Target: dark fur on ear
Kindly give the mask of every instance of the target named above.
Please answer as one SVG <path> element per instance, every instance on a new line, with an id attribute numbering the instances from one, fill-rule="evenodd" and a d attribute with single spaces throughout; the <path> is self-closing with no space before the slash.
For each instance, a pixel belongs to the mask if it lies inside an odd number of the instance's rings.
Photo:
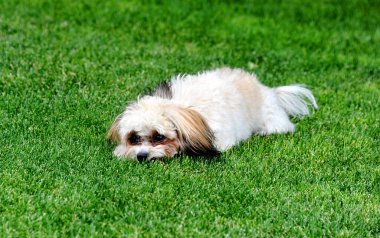
<path id="1" fill-rule="evenodd" d="M 176 107 L 168 110 L 167 115 L 168 117 L 176 127 L 181 146 L 182 151 L 186 154 L 193 156 L 206 156 L 210 157 L 215 156 L 220 153 L 218 151 L 214 145 L 214 137 L 213 133 L 206 122 L 200 114 L 194 110 L 188 108 Z"/>
<path id="2" fill-rule="evenodd" d="M 110 127 L 107 134 L 107 138 L 110 143 L 115 142 L 121 143 L 121 139 L 118 130 L 119 132 L 119 126 L 122 114 L 121 113 L 115 120 Z"/>
<path id="3" fill-rule="evenodd" d="M 155 96 L 157 96 L 166 99 L 171 99 L 172 97 L 171 85 L 170 82 L 164 82 L 157 86 L 157 87 L 152 95 Z"/>

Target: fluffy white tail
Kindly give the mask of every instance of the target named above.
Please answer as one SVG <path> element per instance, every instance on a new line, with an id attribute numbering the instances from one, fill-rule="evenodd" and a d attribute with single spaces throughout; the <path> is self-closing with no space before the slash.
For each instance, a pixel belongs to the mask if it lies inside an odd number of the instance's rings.
<path id="1" fill-rule="evenodd" d="M 316 101 L 311 91 L 300 85 L 292 85 L 288 86 L 283 86 L 275 88 L 275 91 L 278 99 L 281 106 L 286 112 L 289 115 L 297 117 L 301 117 L 309 115 L 309 106 L 311 106 L 317 110 L 317 106 Z"/>

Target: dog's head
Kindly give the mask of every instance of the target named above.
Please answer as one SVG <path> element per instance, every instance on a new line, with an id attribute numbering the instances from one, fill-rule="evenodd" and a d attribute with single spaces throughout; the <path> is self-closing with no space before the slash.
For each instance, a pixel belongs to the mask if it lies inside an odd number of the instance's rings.
<path id="1" fill-rule="evenodd" d="M 158 159 L 165 157 L 172 157 L 181 152 L 191 155 L 201 155 L 212 156 L 218 153 L 213 144 L 214 137 L 212 132 L 206 122 L 200 114 L 192 109 L 179 106 L 170 102 L 169 100 L 160 98 L 147 96 L 132 104 L 120 115 L 116 119 L 109 129 L 108 137 L 111 141 L 115 141 L 119 144 L 114 151 L 115 155 L 121 157 L 136 158 L 140 161 Z"/>

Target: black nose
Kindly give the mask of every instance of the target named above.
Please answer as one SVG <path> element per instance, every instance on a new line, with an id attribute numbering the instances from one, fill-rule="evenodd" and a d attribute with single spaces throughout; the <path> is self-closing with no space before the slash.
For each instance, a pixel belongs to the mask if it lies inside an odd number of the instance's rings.
<path id="1" fill-rule="evenodd" d="M 137 154 L 137 158 L 139 162 L 142 162 L 147 159 L 148 155 L 149 154 L 145 152 L 141 152 Z"/>

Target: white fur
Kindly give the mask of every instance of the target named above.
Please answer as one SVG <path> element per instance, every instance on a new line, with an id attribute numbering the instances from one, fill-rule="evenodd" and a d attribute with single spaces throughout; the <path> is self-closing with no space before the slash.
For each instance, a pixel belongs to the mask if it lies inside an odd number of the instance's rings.
<path id="1" fill-rule="evenodd" d="M 262 85 L 254 74 L 248 74 L 238 69 L 224 69 L 211 70 L 195 75 L 190 75 L 179 77 L 172 79 L 173 101 L 185 107 L 191 107 L 197 111 L 205 118 L 215 135 L 217 148 L 222 151 L 248 138 L 253 134 L 267 135 L 275 133 L 282 133 L 293 132 L 295 128 L 294 124 L 290 121 L 288 115 L 295 116 L 304 116 L 309 114 L 308 107 L 308 99 L 316 109 L 317 107 L 316 102 L 310 90 L 300 86 L 285 86 L 272 89 Z M 247 100 L 236 87 L 236 82 L 244 79 L 249 80 L 249 82 L 242 82 L 245 86 L 258 88 L 257 92 L 261 97 L 254 95 Z"/>
<path id="2" fill-rule="evenodd" d="M 122 139 L 120 144 L 114 151 L 115 155 L 120 156 L 126 155 L 124 138 L 132 130 L 139 130 L 143 134 L 152 128 L 163 133 L 170 133 L 171 138 L 175 137 L 174 133 L 176 129 L 166 117 L 166 111 L 173 107 L 190 108 L 199 113 L 211 129 L 215 138 L 214 144 L 219 151 L 223 151 L 250 137 L 252 134 L 267 135 L 275 133 L 286 133 L 295 131 L 295 125 L 289 120 L 289 116 L 301 117 L 309 114 L 309 106 L 317 108 L 316 102 L 310 90 L 298 85 L 285 86 L 274 88 L 266 87 L 258 81 L 256 76 L 239 69 L 223 68 L 204 72 L 195 75 L 186 75 L 174 77 L 171 81 L 172 98 L 168 99 L 151 96 L 144 96 L 135 103 L 127 107 L 126 111 L 122 115 L 117 131 Z M 151 148 L 153 154 L 155 149 Z"/>

